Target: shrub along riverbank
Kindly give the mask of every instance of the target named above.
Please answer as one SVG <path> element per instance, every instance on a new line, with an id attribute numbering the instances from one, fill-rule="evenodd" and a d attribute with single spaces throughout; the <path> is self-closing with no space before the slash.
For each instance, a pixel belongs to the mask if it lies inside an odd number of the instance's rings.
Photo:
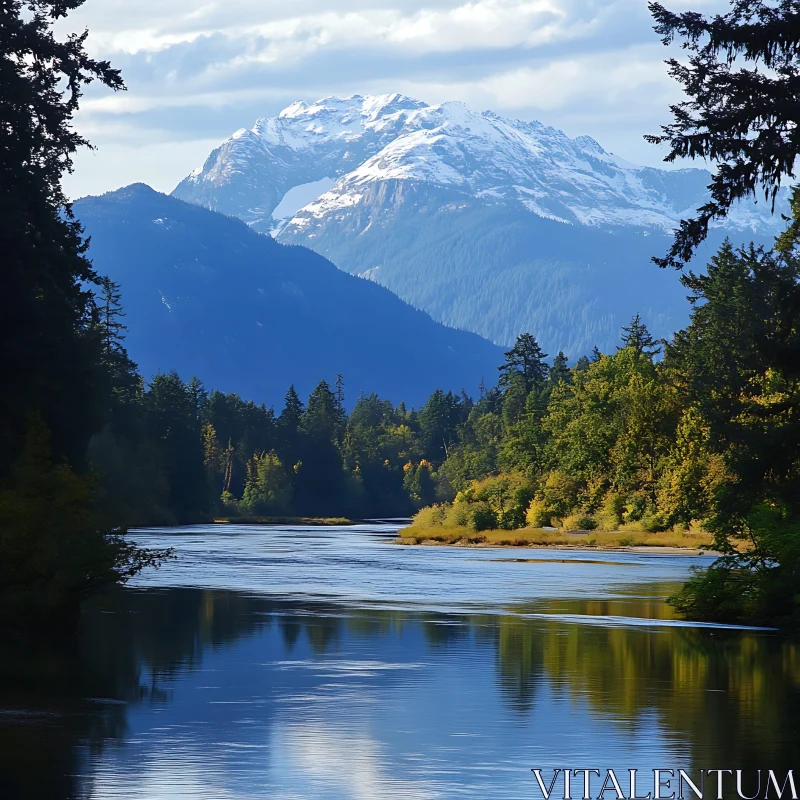
<path id="1" fill-rule="evenodd" d="M 713 536 L 704 532 L 666 532 L 658 533 L 615 531 L 584 531 L 550 530 L 538 528 L 524 528 L 511 531 L 497 530 L 478 532 L 466 527 L 449 527 L 441 525 L 420 525 L 416 523 L 400 531 L 397 542 L 406 545 L 435 545 L 440 544 L 465 546 L 519 547 L 590 548 L 628 548 L 633 547 L 678 548 L 693 552 L 713 552 Z"/>

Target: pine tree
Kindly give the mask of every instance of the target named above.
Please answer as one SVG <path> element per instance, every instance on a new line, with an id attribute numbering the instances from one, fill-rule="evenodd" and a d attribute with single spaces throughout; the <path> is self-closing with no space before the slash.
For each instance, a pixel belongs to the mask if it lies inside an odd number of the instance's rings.
<path id="1" fill-rule="evenodd" d="M 314 440 L 321 442 L 330 442 L 336 440 L 340 429 L 341 417 L 341 408 L 338 403 L 337 394 L 332 391 L 328 383 L 322 380 L 310 394 L 303 420 L 303 431 Z"/>
<path id="2" fill-rule="evenodd" d="M 339 373 L 336 380 L 334 398 L 335 396 L 335 403 L 334 407 L 336 415 L 336 438 L 340 443 L 345 433 L 347 419 L 347 414 L 345 406 L 345 399 L 344 380 L 343 375 Z"/>
<path id="3" fill-rule="evenodd" d="M 590 361 L 587 356 L 583 355 L 578 360 L 574 368 L 576 372 L 584 372 L 588 370 L 590 365 Z"/>
<path id="4" fill-rule="evenodd" d="M 629 326 L 623 326 L 623 337 L 622 335 L 623 348 L 617 348 L 622 349 L 629 347 L 633 349 L 637 354 L 646 356 L 652 360 L 657 355 L 661 352 L 661 349 L 651 335 L 646 326 L 641 320 L 640 315 L 637 313 L 632 319 Z"/>
<path id="5" fill-rule="evenodd" d="M 552 386 L 562 381 L 567 382 L 571 379 L 571 375 L 568 364 L 568 360 L 563 351 L 559 351 L 553 362 L 552 366 L 549 373 L 549 381 Z"/>
<path id="6" fill-rule="evenodd" d="M 506 387 L 512 382 L 513 375 L 517 374 L 522 377 L 526 393 L 536 386 L 542 386 L 548 377 L 549 368 L 545 361 L 547 354 L 543 352 L 535 338 L 529 333 L 523 333 L 517 339 L 513 348 L 505 353 L 505 363 L 498 368 L 501 374 L 499 381 L 499 386 Z"/>
<path id="7" fill-rule="evenodd" d="M 668 255 L 653 260 L 662 267 L 681 267 L 690 260 L 698 244 L 706 238 L 710 222 L 726 216 L 734 201 L 763 192 L 767 201 L 774 201 L 782 180 L 791 175 L 800 153 L 797 100 L 800 77 L 800 7 L 797 0 L 781 0 L 769 4 L 761 0 L 733 0 L 729 13 L 708 18 L 696 12 L 672 13 L 655 1 L 648 5 L 656 21 L 655 29 L 669 46 L 677 38 L 689 55 L 687 60 L 668 59 L 670 75 L 678 81 L 689 99 L 671 107 L 674 122 L 662 128 L 663 135 L 645 137 L 650 143 L 669 143 L 668 163 L 680 158 L 700 158 L 717 165 L 710 186 L 711 199 L 697 210 L 697 217 L 682 221 Z"/>
<path id="8" fill-rule="evenodd" d="M 279 423 L 281 427 L 286 433 L 295 434 L 299 428 L 302 421 L 304 410 L 304 406 L 292 384 L 288 390 L 285 396 L 284 408 L 279 418 Z"/>
<path id="9" fill-rule="evenodd" d="M 143 385 L 135 363 L 129 358 L 125 345 L 125 340 L 127 329 L 124 323 L 125 313 L 122 306 L 119 285 L 107 277 L 99 277 L 98 282 L 99 290 L 95 312 L 96 321 L 95 326 L 99 333 L 101 346 L 101 360 L 106 384 L 104 393 L 109 399 L 112 422 L 119 426 L 124 406 L 130 406 L 141 394 Z"/>
<path id="10" fill-rule="evenodd" d="M 6 0 L 0 9 L 0 245 L 3 267 L 3 291 L 0 295 L 0 370 L 4 384 L 0 397 L 0 478 L 21 451 L 27 417 L 34 412 L 51 431 L 50 442 L 55 458 L 67 457 L 74 466 L 81 467 L 89 438 L 100 426 L 97 384 L 102 383 L 101 346 L 94 324 L 95 314 L 91 287 L 97 277 L 86 255 L 87 244 L 60 184 L 63 173 L 72 171 L 72 158 L 78 148 L 88 143 L 70 127 L 85 84 L 95 81 L 113 89 L 124 88 L 119 73 L 106 62 L 90 59 L 84 48 L 88 32 L 59 40 L 52 29 L 57 21 L 82 4 L 81 0 Z"/>
<path id="11" fill-rule="evenodd" d="M 196 418 L 199 422 L 204 419 L 209 399 L 208 394 L 202 382 L 197 376 L 193 376 L 187 385 L 188 393 L 191 398 L 193 407 L 195 411 Z"/>
<path id="12" fill-rule="evenodd" d="M 193 521 L 204 517 L 210 505 L 210 493 L 204 463 L 202 427 L 197 410 L 196 388 L 183 382 L 176 372 L 154 376 L 145 399 L 147 411 L 149 434 L 159 447 L 169 487 L 170 504 L 179 521 Z"/>

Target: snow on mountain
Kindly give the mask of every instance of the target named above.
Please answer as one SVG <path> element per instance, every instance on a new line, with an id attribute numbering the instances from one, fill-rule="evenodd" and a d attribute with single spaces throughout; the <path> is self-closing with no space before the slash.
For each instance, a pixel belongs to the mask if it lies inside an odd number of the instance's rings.
<path id="1" fill-rule="evenodd" d="M 393 95 L 325 99 L 311 105 L 298 101 L 282 111 L 277 117 L 258 119 L 252 129 L 241 129 L 210 154 L 202 168 L 196 170 L 180 183 L 173 193 L 177 197 L 241 218 L 261 232 L 271 232 L 274 228 L 273 213 L 291 190 L 327 179 L 337 179 L 362 163 L 399 135 L 406 114 L 421 107 L 421 103 L 398 94 Z"/>
<path id="2" fill-rule="evenodd" d="M 542 217 L 571 224 L 671 229 L 703 200 L 709 173 L 695 169 L 668 171 L 637 167 L 608 152 L 587 135 L 571 139 L 560 130 L 535 122 L 505 119 L 491 112 L 476 113 L 458 101 L 429 106 L 398 94 L 327 99 L 309 105 L 298 101 L 275 117 L 259 119 L 251 130 L 241 129 L 210 155 L 204 166 L 185 179 L 175 190 L 174 195 L 240 217 L 264 233 L 273 229 L 273 213 L 291 190 L 327 179 L 337 179 L 333 188 L 310 201 L 286 226 L 286 232 L 308 230 L 320 217 L 352 212 L 372 186 L 387 182 L 404 182 L 451 188 L 475 198 L 510 203 Z M 775 222 L 767 210 L 748 204 L 725 223 L 731 228 L 770 226 Z"/>
<path id="3" fill-rule="evenodd" d="M 595 346 L 613 350 L 621 326 L 639 311 L 657 336 L 668 336 L 687 321 L 685 290 L 672 274 L 653 267 L 651 257 L 666 252 L 674 226 L 706 200 L 710 173 L 700 169 L 666 170 L 637 166 L 605 150 L 590 136 L 571 137 L 539 122 L 507 119 L 491 112 L 476 112 L 455 101 L 432 106 L 395 94 L 326 99 L 312 104 L 294 103 L 275 117 L 258 120 L 252 129 L 238 131 L 173 191 L 179 198 L 241 218 L 261 233 L 270 233 L 284 243 L 308 246 L 348 272 L 372 279 L 442 323 L 474 332 L 505 346 L 521 331 L 532 331 L 551 355 L 561 349 L 574 358 Z M 712 234 L 697 259 L 706 259 L 724 235 L 769 243 L 783 221 L 766 203 L 739 204 Z"/>

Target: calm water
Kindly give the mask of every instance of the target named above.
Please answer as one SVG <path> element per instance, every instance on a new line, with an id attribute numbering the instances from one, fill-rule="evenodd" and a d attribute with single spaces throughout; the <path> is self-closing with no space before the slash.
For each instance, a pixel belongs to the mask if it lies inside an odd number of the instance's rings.
<path id="1" fill-rule="evenodd" d="M 469 798 L 484 800 L 541 797 L 530 768 L 639 768 L 799 768 L 800 659 L 798 650 L 767 632 L 681 624 L 663 600 L 704 557 L 558 551 L 399 547 L 390 543 L 395 527 L 379 524 L 331 529 L 204 526 L 137 533 L 143 544 L 175 547 L 180 559 L 93 603 L 85 612 L 80 640 L 32 647 L 6 642 L 0 646 L 0 800 L 65 798 L 347 800 Z"/>

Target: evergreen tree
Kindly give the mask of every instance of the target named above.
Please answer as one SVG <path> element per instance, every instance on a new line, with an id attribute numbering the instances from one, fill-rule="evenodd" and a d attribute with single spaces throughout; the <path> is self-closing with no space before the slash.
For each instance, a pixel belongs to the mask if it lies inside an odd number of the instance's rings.
<path id="1" fill-rule="evenodd" d="M 549 381 L 552 386 L 562 381 L 569 381 L 571 377 L 567 359 L 563 351 L 559 351 L 553 362 L 549 372 Z"/>
<path id="2" fill-rule="evenodd" d="M 194 409 L 195 416 L 198 422 L 203 420 L 205 416 L 209 397 L 202 382 L 197 376 L 193 376 L 187 385 L 187 389 Z"/>
<path id="3" fill-rule="evenodd" d="M 548 356 L 542 350 L 535 338 L 529 333 L 523 333 L 517 339 L 513 348 L 505 354 L 505 363 L 499 368 L 500 374 L 499 386 L 505 387 L 510 384 L 515 374 L 521 375 L 524 384 L 525 392 L 530 392 L 533 387 L 543 385 L 548 376 L 549 368 L 544 359 Z"/>
<path id="4" fill-rule="evenodd" d="M 0 5 L 0 244 L 4 283 L 0 301 L 0 372 L 4 381 L 0 405 L 0 611 L 20 617 L 15 601 L 31 603 L 46 617 L 56 613 L 74 613 L 82 596 L 102 584 L 125 581 L 147 563 L 157 563 L 164 553 L 147 553 L 124 541 L 119 516 L 108 524 L 98 518 L 94 483 L 84 476 L 92 437 L 114 441 L 109 426 L 120 419 L 119 409 L 137 399 L 140 389 L 133 365 L 123 351 L 118 290 L 108 281 L 100 286 L 105 306 L 98 306 L 92 288 L 99 280 L 86 255 L 88 244 L 60 185 L 64 172 L 71 172 L 75 151 L 88 143 L 71 128 L 85 84 L 95 81 L 113 89 L 124 88 L 119 73 L 106 62 L 91 59 L 84 50 L 88 32 L 59 39 L 53 27 L 83 0 L 7 0 Z"/>
<path id="5" fill-rule="evenodd" d="M 344 379 L 342 374 L 338 374 L 336 382 L 335 395 L 336 431 L 336 438 L 340 442 L 345 432 L 347 418 L 347 414 L 345 406 L 345 400 Z"/>
<path id="6" fill-rule="evenodd" d="M 670 251 L 664 258 L 653 259 L 661 266 L 681 267 L 690 260 L 697 245 L 706 237 L 710 222 L 726 216 L 734 201 L 763 192 L 773 204 L 782 179 L 792 175 L 800 150 L 797 124 L 797 98 L 800 79 L 800 9 L 796 0 L 781 0 L 769 4 L 761 0 L 734 0 L 728 13 L 708 18 L 697 12 L 672 13 L 655 1 L 649 7 L 656 21 L 655 29 L 668 46 L 677 38 L 689 55 L 688 60 L 668 59 L 669 73 L 679 82 L 689 99 L 672 107 L 673 122 L 662 128 L 663 135 L 645 137 L 653 143 L 668 143 L 671 149 L 665 160 L 671 162 L 681 158 L 700 158 L 716 164 L 710 188 L 711 199 L 697 210 L 696 218 L 682 221 Z"/>
<path id="7" fill-rule="evenodd" d="M 289 387 L 285 397 L 285 401 L 284 408 L 280 416 L 279 421 L 280 425 L 284 432 L 290 435 L 296 434 L 301 424 L 304 411 L 304 407 L 293 385 Z"/>
<path id="8" fill-rule="evenodd" d="M 576 372 L 584 372 L 588 370 L 590 365 L 590 361 L 587 356 L 583 355 L 578 360 L 574 368 Z"/>
<path id="9" fill-rule="evenodd" d="M 209 489 L 204 464 L 202 428 L 197 411 L 196 387 L 185 384 L 175 372 L 154 376 L 146 396 L 149 433 L 159 448 L 169 488 L 170 505 L 179 521 L 189 522 L 204 518 L 210 507 Z"/>
<path id="10" fill-rule="evenodd" d="M 623 337 L 622 335 L 623 348 L 631 347 L 638 355 L 644 355 L 652 360 L 656 355 L 660 354 L 661 350 L 656 341 L 653 339 L 646 326 L 641 320 L 640 315 L 637 313 L 632 319 L 629 326 L 623 326 Z"/>
<path id="11" fill-rule="evenodd" d="M 135 406 L 143 391 L 143 382 L 138 372 L 137 366 L 129 357 L 125 347 L 126 327 L 124 323 L 125 312 L 122 307 L 121 296 L 118 284 L 105 276 L 98 279 L 99 290 L 95 311 L 95 327 L 99 334 L 101 346 L 102 381 L 99 385 L 101 395 L 105 398 L 103 423 L 111 426 L 112 435 L 135 438 L 139 432 L 136 428 L 140 417 Z"/>
<path id="12" fill-rule="evenodd" d="M 101 343 L 96 333 L 93 297 L 90 288 L 97 276 L 85 255 L 87 244 L 61 187 L 61 175 L 72 170 L 72 157 L 78 148 L 88 143 L 70 127 L 84 86 L 94 80 L 113 89 L 124 88 L 119 73 L 106 62 L 93 60 L 85 52 L 86 33 L 59 40 L 52 29 L 57 20 L 82 4 L 79 0 L 6 0 L 0 10 L 0 248 L 2 253 L 4 287 L 0 301 L 0 336 L 3 342 L 0 364 L 5 389 L 0 394 L 0 479 L 21 452 L 27 419 L 33 412 L 51 431 L 50 441 L 55 459 L 67 457 L 74 466 L 81 467 L 90 436 L 100 427 L 97 386 L 100 382 Z"/>
<path id="13" fill-rule="evenodd" d="M 336 440 L 339 433 L 343 410 L 338 401 L 337 394 L 332 391 L 328 383 L 323 380 L 315 388 L 310 395 L 302 422 L 302 430 L 313 440 L 319 442 L 331 442 Z"/>
<path id="14" fill-rule="evenodd" d="M 432 462 L 439 463 L 447 457 L 448 447 L 457 440 L 457 432 L 461 414 L 459 399 L 451 391 L 447 393 L 438 388 L 430 397 L 419 414 L 423 449 L 426 458 Z"/>

